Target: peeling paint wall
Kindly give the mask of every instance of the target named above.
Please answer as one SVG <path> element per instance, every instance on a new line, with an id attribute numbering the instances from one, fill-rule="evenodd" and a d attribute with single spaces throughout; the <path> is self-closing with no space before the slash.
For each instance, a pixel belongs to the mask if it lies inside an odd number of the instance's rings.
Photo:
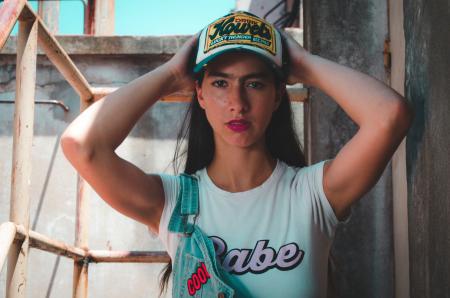
<path id="1" fill-rule="evenodd" d="M 332 251 L 335 266 L 332 268 L 331 279 L 335 285 L 333 297 L 393 297 L 394 286 L 393 259 L 392 202 L 391 168 L 389 164 L 379 181 L 367 195 L 354 205 L 350 222 L 338 228 Z M 382 81 L 388 82 L 383 62 L 383 47 L 387 32 L 387 12 L 386 1 L 366 0 L 329 1 L 325 0 L 304 0 L 305 22 L 305 45 L 312 53 L 366 73 Z M 310 134 L 310 159 L 312 163 L 335 157 L 338 152 L 351 138 L 357 132 L 357 127 L 345 113 L 333 100 L 317 89 L 311 89 L 310 100 L 306 108 L 310 126 L 307 130 Z"/>
<path id="2" fill-rule="evenodd" d="M 415 119 L 407 139 L 407 162 L 410 262 L 411 297 L 450 297 L 450 130 L 449 118 L 450 108 L 450 5 L 448 0 L 427 1 L 423 0 L 404 0 L 406 55 L 406 70 L 405 95 L 415 108 Z"/>
<path id="3" fill-rule="evenodd" d="M 79 114 L 79 99 L 77 95 L 45 56 L 38 56 L 36 99 L 61 99 L 71 110 L 66 113 L 59 106 L 35 104 L 35 124 L 32 154 L 32 161 L 30 227 L 39 232 L 70 244 L 74 244 L 76 195 L 76 172 L 64 156 L 59 145 L 59 139 L 66 127 Z M 187 37 L 116 37 L 58 36 L 59 41 L 91 85 L 95 87 L 112 87 L 121 86 L 142 75 L 166 61 L 180 47 Z M 144 114 L 117 151 L 121 157 L 137 165 L 146 172 L 161 172 L 172 173 L 171 161 L 180 124 L 187 105 L 182 103 L 163 103 L 159 102 Z M 93 249 L 134 250 L 163 250 L 161 243 L 149 235 L 145 226 L 123 216 L 104 203 L 93 191 L 89 209 L 89 246 Z M 89 265 L 89 297 L 158 297 L 158 275 L 164 265 L 152 264 L 124 264 L 105 263 Z M 28 297 L 71 297 L 73 265 L 71 260 L 31 248 L 28 272 Z M 0 104 L 0 222 L 9 221 L 10 184 L 12 149 L 12 128 L 14 108 L 13 104 Z M 0 55 L 0 99 L 14 99 L 15 81 L 15 37 L 10 39 Z M 298 130 L 302 141 L 303 112 L 301 104 L 295 102 L 293 106 Z M 6 269 L 0 274 L 0 298 L 5 296 Z"/>

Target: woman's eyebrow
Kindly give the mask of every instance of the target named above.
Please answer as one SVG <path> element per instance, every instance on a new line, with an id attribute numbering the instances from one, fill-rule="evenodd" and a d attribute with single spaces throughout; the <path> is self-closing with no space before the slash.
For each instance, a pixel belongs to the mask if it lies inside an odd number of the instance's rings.
<path id="1" fill-rule="evenodd" d="M 208 76 L 221 77 L 230 78 L 233 76 L 231 75 L 230 74 L 216 71 L 210 71 L 209 73 L 208 71 Z"/>
<path id="2" fill-rule="evenodd" d="M 264 79 L 270 77 L 270 74 L 266 72 L 262 71 L 264 72 L 260 72 L 250 73 L 240 78 L 242 80 L 244 80 L 252 78 L 257 78 Z M 234 78 L 235 76 L 231 74 L 217 71 L 212 71 L 208 73 L 208 76 L 213 77 L 219 77 L 230 78 Z"/>
<path id="3" fill-rule="evenodd" d="M 266 72 L 254 72 L 256 73 L 251 73 L 242 77 L 243 80 L 253 78 L 261 79 L 265 79 L 270 77 L 270 74 Z"/>

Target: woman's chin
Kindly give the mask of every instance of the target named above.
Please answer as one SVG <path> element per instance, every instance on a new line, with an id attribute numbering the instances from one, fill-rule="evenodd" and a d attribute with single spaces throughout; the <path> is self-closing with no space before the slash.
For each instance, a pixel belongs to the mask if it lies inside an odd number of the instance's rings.
<path id="1" fill-rule="evenodd" d="M 265 143 L 259 140 L 256 140 L 252 138 L 244 138 L 240 137 L 242 138 L 232 138 L 228 140 L 226 140 L 226 142 L 229 147 L 233 147 L 243 149 L 251 149 L 256 148 L 263 145 Z"/>

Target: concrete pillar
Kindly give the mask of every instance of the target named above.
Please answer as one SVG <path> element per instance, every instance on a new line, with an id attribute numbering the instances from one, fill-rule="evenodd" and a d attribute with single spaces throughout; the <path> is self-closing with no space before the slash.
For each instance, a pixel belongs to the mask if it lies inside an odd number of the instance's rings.
<path id="1" fill-rule="evenodd" d="M 389 164 L 384 173 L 372 190 L 353 206 L 351 222 L 338 228 L 332 251 L 334 264 L 331 268 L 330 281 L 334 286 L 332 297 L 393 297 L 394 293 L 392 211 L 392 187 L 391 168 Z M 349 0 L 344 2 L 337 0 L 304 0 L 304 14 L 305 46 L 313 53 L 368 74 L 382 81 L 387 82 L 383 53 L 384 43 L 387 36 L 387 12 L 386 1 L 368 0 Z M 317 89 L 311 89 L 309 102 L 305 108 L 305 119 L 306 149 L 309 162 L 314 163 L 324 159 L 335 157 L 338 152 L 351 138 L 357 132 L 357 127 L 335 102 Z"/>
<path id="2" fill-rule="evenodd" d="M 415 119 L 407 137 L 406 150 L 407 163 L 410 261 L 410 287 L 411 297 L 450 297 L 450 130 L 449 116 L 450 112 L 450 33 L 450 13 L 448 0 L 427 1 L 423 0 L 404 0 L 404 9 L 406 52 L 406 75 L 405 94 L 415 109 Z"/>

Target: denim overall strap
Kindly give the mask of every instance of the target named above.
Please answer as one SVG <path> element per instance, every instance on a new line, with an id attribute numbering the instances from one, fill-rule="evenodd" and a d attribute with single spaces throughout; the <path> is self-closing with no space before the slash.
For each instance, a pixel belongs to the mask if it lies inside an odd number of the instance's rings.
<path id="1" fill-rule="evenodd" d="M 213 241 L 195 224 L 195 220 L 199 212 L 199 191 L 197 177 L 184 174 L 180 174 L 179 179 L 180 189 L 176 204 L 169 222 L 169 232 L 182 233 L 173 264 L 173 297 L 181 298 L 186 297 L 192 298 L 201 297 L 219 297 L 230 298 L 234 296 L 235 290 L 227 285 L 228 275 L 223 269 L 217 261 Z M 199 273 L 204 278 L 203 283 L 199 284 Z"/>
<path id="2" fill-rule="evenodd" d="M 223 295 L 219 295 L 219 297 L 234 297 L 235 290 L 227 284 L 229 279 L 229 273 L 224 270 L 220 265 L 217 260 L 213 243 L 211 239 L 199 228 L 195 226 L 195 231 L 193 232 L 192 237 L 201 250 L 205 256 L 206 267 L 210 269 L 210 274 L 215 276 L 216 278 L 212 281 L 214 284 L 215 291 Z"/>
<path id="3" fill-rule="evenodd" d="M 188 222 L 190 217 L 194 217 L 194 222 L 199 211 L 198 194 L 199 196 L 198 184 L 197 179 L 193 176 L 182 173 L 179 177 L 178 175 L 179 180 L 180 190 L 174 210 L 171 218 L 169 222 L 168 231 L 178 233 L 191 234 L 194 230 L 194 225 Z"/>

